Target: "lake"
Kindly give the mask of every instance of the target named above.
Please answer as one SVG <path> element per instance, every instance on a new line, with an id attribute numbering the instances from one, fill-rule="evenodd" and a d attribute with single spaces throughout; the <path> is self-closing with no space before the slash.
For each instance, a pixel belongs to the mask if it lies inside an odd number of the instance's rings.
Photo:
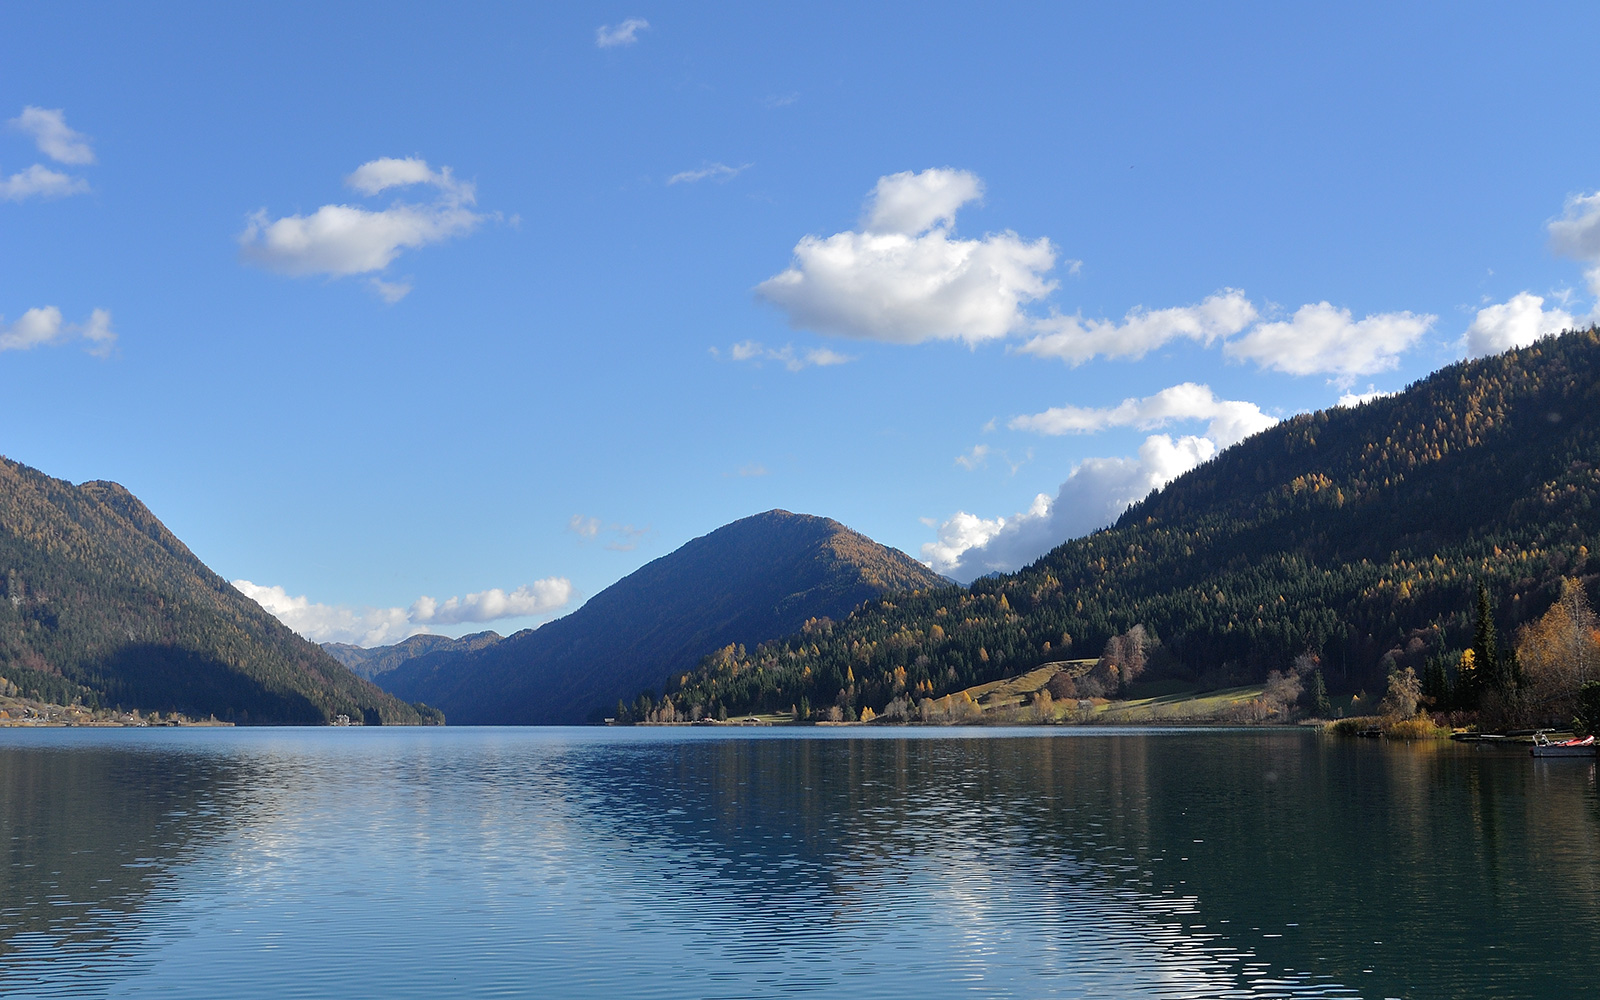
<path id="1" fill-rule="evenodd" d="M 0 993 L 8 997 L 786 997 L 1553 997 L 1589 995 L 1600 950 L 1600 813 L 1593 760 L 1534 760 L 1512 748 L 1334 739 L 1296 730 L 658 729 L 328 729 L 0 730 Z"/>

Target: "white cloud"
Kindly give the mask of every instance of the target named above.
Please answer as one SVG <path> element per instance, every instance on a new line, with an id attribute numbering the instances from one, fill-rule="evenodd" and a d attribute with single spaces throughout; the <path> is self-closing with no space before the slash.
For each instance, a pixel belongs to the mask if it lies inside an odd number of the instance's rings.
<path id="1" fill-rule="evenodd" d="M 498 588 L 439 601 L 424 595 L 408 608 L 357 608 L 311 602 L 306 596 L 291 596 L 282 586 L 263 586 L 244 579 L 232 581 L 233 586 L 303 637 L 315 642 L 345 642 L 365 646 L 393 643 L 414 634 L 430 631 L 429 626 L 489 622 L 507 618 L 548 615 L 571 601 L 574 592 L 569 580 L 553 577 L 540 580 L 507 593 Z"/>
<path id="2" fill-rule="evenodd" d="M 1208 344 L 1242 331 L 1257 319 L 1257 311 L 1241 290 L 1224 289 L 1193 306 L 1170 308 L 1152 311 L 1137 308 L 1128 312 L 1120 323 L 1107 320 L 1085 320 L 1080 316 L 1055 316 L 1035 322 L 1034 329 L 1040 332 L 1020 347 L 1020 351 L 1042 357 L 1053 357 L 1077 365 L 1096 357 L 1136 359 L 1176 338 L 1188 338 Z"/>
<path id="3" fill-rule="evenodd" d="M 1548 228 L 1553 249 L 1559 253 L 1591 264 L 1586 274 L 1592 294 L 1600 297 L 1600 191 L 1592 194 L 1576 196 L 1568 200 L 1563 217 L 1550 223 Z M 1594 314 L 1600 317 L 1600 305 Z"/>
<path id="4" fill-rule="evenodd" d="M 392 188 L 426 184 L 468 203 L 474 201 L 474 187 L 469 183 L 457 181 L 448 165 L 434 171 L 426 161 L 416 157 L 402 158 L 383 157 L 363 164 L 345 178 L 346 184 L 363 195 L 372 196 Z"/>
<path id="5" fill-rule="evenodd" d="M 8 124 L 32 136 L 39 150 L 57 162 L 72 165 L 88 165 L 96 161 L 89 137 L 65 125 L 63 110 L 26 106 L 19 117 L 9 120 Z"/>
<path id="6" fill-rule="evenodd" d="M 7 178 L 0 178 L 0 200 L 20 201 L 30 197 L 56 198 L 87 192 L 90 188 L 86 181 L 45 167 L 39 164 L 35 164 L 22 171 L 14 174 Z"/>
<path id="7" fill-rule="evenodd" d="M 1142 444 L 1137 457 L 1088 459 L 1072 471 L 1053 499 L 1042 493 L 1037 495 L 1028 509 L 1012 516 L 987 519 L 962 511 L 937 526 L 937 541 L 921 546 L 921 555 L 934 570 L 964 583 L 990 572 L 1009 572 L 1020 568 L 1066 540 L 1087 534 L 1113 522 L 1128 506 L 1215 455 L 1218 447 L 1205 437 L 1152 435 Z"/>
<path id="8" fill-rule="evenodd" d="M 954 460 L 956 464 L 970 471 L 986 465 L 988 455 L 991 450 L 989 446 L 984 444 L 975 445 L 969 453 L 958 456 Z"/>
<path id="9" fill-rule="evenodd" d="M 604 25 L 598 28 L 596 34 L 596 47 L 605 48 L 634 45 L 638 40 L 637 33 L 650 28 L 649 21 L 639 18 L 628 18 L 616 26 Z"/>
<path id="10" fill-rule="evenodd" d="M 1093 408 L 1068 405 L 1051 409 L 1038 414 L 1013 418 L 1009 423 L 1009 428 L 1051 435 L 1096 433 L 1112 427 L 1135 427 L 1149 431 L 1182 420 L 1209 420 L 1206 436 L 1219 448 L 1227 447 L 1277 423 L 1277 419 L 1266 414 L 1255 404 L 1244 401 L 1218 399 L 1209 387 L 1191 382 L 1170 387 L 1148 397 L 1125 399 L 1116 407 Z"/>
<path id="11" fill-rule="evenodd" d="M 418 204 L 397 201 L 381 211 L 343 204 L 326 204 L 308 216 L 294 215 L 272 220 L 263 209 L 252 214 L 239 242 L 244 260 L 290 276 L 326 275 L 335 277 L 383 271 L 405 249 L 415 249 L 472 232 L 486 217 L 468 208 L 476 202 L 473 185 L 455 180 L 448 166 L 434 172 L 424 160 L 385 158 L 365 163 L 346 178 L 346 183 L 361 194 L 372 195 L 397 187 L 427 185 L 439 191 L 432 203 Z M 397 301 L 411 287 L 407 284 L 382 283 L 373 287 L 389 301 Z"/>
<path id="12" fill-rule="evenodd" d="M 427 596 L 420 597 L 409 609 L 408 616 L 413 623 L 447 625 L 465 623 L 483 623 L 509 618 L 543 615 L 565 606 L 572 599 L 573 589 L 569 579 L 550 577 L 520 587 L 508 593 L 498 588 L 468 594 L 463 598 L 451 597 L 441 602 Z"/>
<path id="13" fill-rule="evenodd" d="M 719 162 L 707 164 L 698 169 L 683 171 L 669 177 L 666 183 L 672 185 L 683 183 L 692 183 L 712 178 L 720 182 L 730 180 L 753 165 L 746 163 L 734 168 Z"/>
<path id="14" fill-rule="evenodd" d="M 953 228 L 957 211 L 967 203 L 981 200 L 984 190 L 983 182 L 973 173 L 946 168 L 934 168 L 919 172 L 907 171 L 882 177 L 878 180 L 864 213 L 863 228 L 868 233 L 914 236 L 936 227 Z"/>
<path id="15" fill-rule="evenodd" d="M 1354 322 L 1350 310 L 1337 308 L 1326 302 L 1301 306 L 1289 320 L 1260 324 L 1243 336 L 1228 341 L 1223 348 L 1228 357 L 1254 361 L 1260 366 L 1296 375 L 1327 374 L 1346 379 L 1392 369 L 1398 365 L 1398 355 L 1413 346 L 1437 319 L 1433 315 L 1402 312 L 1376 314 Z"/>
<path id="16" fill-rule="evenodd" d="M 1375 400 L 1396 395 L 1397 393 L 1390 391 L 1378 391 L 1369 383 L 1368 391 L 1361 393 L 1347 392 L 1341 395 L 1335 405 L 1338 407 L 1353 408 Z"/>
<path id="17" fill-rule="evenodd" d="M 1568 199 L 1563 217 L 1550 223 L 1548 227 L 1553 248 L 1556 252 L 1581 260 L 1600 260 L 1600 192 L 1576 196 Z"/>
<path id="18" fill-rule="evenodd" d="M 741 466 L 737 472 L 737 476 L 741 478 L 748 478 L 763 477 L 769 475 L 769 470 L 763 465 L 759 463 L 752 463 Z"/>
<path id="19" fill-rule="evenodd" d="M 104 309 L 95 309 L 84 323 L 64 323 L 60 310 L 53 306 L 28 309 L 14 324 L 6 325 L 0 316 L 0 352 L 11 350 L 28 350 L 36 347 L 82 339 L 88 342 L 88 352 L 99 357 L 108 357 L 113 351 L 117 336 L 111 325 L 111 313 Z"/>
<path id="20" fill-rule="evenodd" d="M 757 341 L 748 340 L 732 345 L 728 353 L 730 359 L 737 362 L 749 362 L 759 366 L 767 361 L 781 364 L 790 372 L 797 372 L 807 367 L 824 367 L 845 364 L 857 359 L 825 348 L 811 348 L 797 353 L 791 344 L 778 348 L 770 348 Z M 720 352 L 713 348 L 713 356 L 720 356 Z"/>
<path id="21" fill-rule="evenodd" d="M 569 521 L 567 530 L 576 534 L 586 542 L 591 541 L 603 534 L 614 536 L 605 546 L 608 550 L 619 551 L 631 551 L 635 549 L 642 538 L 650 532 L 649 528 L 638 528 L 631 524 L 610 523 L 606 524 L 596 517 L 580 515 L 573 515 Z"/>
<path id="22" fill-rule="evenodd" d="M 1578 325 L 1574 316 L 1559 308 L 1543 309 L 1544 298 L 1525 291 L 1500 304 L 1491 305 L 1480 310 L 1460 342 L 1468 357 L 1474 358 L 1497 354 L 1510 349 L 1526 346 L 1538 340 Z"/>
<path id="23" fill-rule="evenodd" d="M 937 541 L 923 545 L 922 556 L 935 570 L 964 583 L 991 571 L 1009 572 L 1027 564 L 1068 539 L 1084 535 L 1112 523 L 1129 506 L 1226 448 L 1279 422 L 1251 402 L 1219 399 L 1208 386 L 1185 382 L 1144 398 L 1130 398 L 1111 408 L 1064 406 L 1009 421 L 1010 428 L 1052 435 L 1096 433 L 1113 427 L 1160 428 L 1179 421 L 1207 420 L 1205 435 L 1149 435 L 1133 457 L 1089 458 L 1077 466 L 1060 486 L 1055 497 L 1039 493 L 1027 510 L 1008 517 L 983 518 L 963 510 L 936 527 Z"/>
<path id="24" fill-rule="evenodd" d="M 756 286 L 757 293 L 786 312 L 792 326 L 836 335 L 905 344 L 944 339 L 975 343 L 1001 337 L 1027 324 L 1021 306 L 1046 296 L 1055 286 L 1043 276 L 1055 266 L 1055 251 L 1047 238 L 1028 243 L 1012 232 L 988 235 L 979 241 L 953 238 L 950 231 L 957 209 L 982 195 L 982 181 L 966 171 L 935 169 L 918 173 L 906 172 L 880 178 L 863 211 L 863 231 L 848 231 L 824 238 L 806 236 L 796 245 L 791 267 Z"/>
<path id="25" fill-rule="evenodd" d="M 410 281 L 388 282 L 376 277 L 368 278 L 368 284 L 386 303 L 393 304 L 400 301 L 413 290 Z"/>

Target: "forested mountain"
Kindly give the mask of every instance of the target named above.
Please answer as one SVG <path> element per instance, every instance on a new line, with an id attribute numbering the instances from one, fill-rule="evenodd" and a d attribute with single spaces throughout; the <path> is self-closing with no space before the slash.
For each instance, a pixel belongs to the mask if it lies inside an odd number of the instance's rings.
<path id="1" fill-rule="evenodd" d="M 570 615 L 458 657 L 411 659 L 376 679 L 391 692 L 442 707 L 453 724 L 579 724 L 613 712 L 618 701 L 660 684 L 664 676 L 689 671 L 704 654 L 728 644 L 751 644 L 795 631 L 812 618 L 842 617 L 863 602 L 889 592 L 942 585 L 948 582 L 900 551 L 884 547 L 830 519 L 775 510 L 736 521 L 688 543 L 600 592 Z"/>
<path id="2" fill-rule="evenodd" d="M 342 714 L 365 724 L 412 724 L 440 720 L 437 713 L 410 706 L 357 677 L 317 646 L 301 638 L 202 564 L 137 498 L 117 483 L 95 481 L 76 486 L 0 457 L 0 674 L 25 696 L 55 702 L 167 712 L 247 723 L 323 724 Z"/>
<path id="3" fill-rule="evenodd" d="M 322 648 L 360 677 L 373 680 L 409 661 L 419 659 L 443 659 L 474 651 L 501 641 L 503 637 L 493 631 L 485 631 L 453 639 L 442 635 L 420 634 L 390 645 L 366 648 L 351 644 L 335 642 L 323 643 Z"/>
<path id="4" fill-rule="evenodd" d="M 1066 543 L 1017 573 L 875 601 L 839 624 L 816 626 L 758 649 L 722 651 L 667 685 L 679 707 L 720 706 L 731 712 L 839 705 L 846 717 L 899 696 L 934 696 L 1073 656 L 1099 657 L 1110 638 L 1138 624 L 1162 644 L 1151 669 L 1219 684 L 1257 679 L 1310 652 L 1335 690 L 1382 689 L 1390 664 L 1421 665 L 1433 648 L 1469 644 L 1476 582 L 1486 583 L 1504 636 L 1549 607 L 1568 576 L 1594 592 L 1600 565 L 1591 552 L 1600 540 L 1600 334 L 1593 329 L 1565 334 L 1504 355 L 1451 365 L 1393 397 L 1297 416 L 1224 451 L 1128 510 L 1113 527 Z"/>

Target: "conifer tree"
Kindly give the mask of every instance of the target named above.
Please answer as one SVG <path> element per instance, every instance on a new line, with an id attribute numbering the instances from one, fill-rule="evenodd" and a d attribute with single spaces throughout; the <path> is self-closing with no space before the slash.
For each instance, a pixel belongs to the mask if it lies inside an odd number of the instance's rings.
<path id="1" fill-rule="evenodd" d="M 1332 709 L 1322 671 L 1318 668 L 1312 672 L 1310 684 L 1310 699 L 1313 713 L 1317 718 L 1326 719 L 1332 717 Z"/>

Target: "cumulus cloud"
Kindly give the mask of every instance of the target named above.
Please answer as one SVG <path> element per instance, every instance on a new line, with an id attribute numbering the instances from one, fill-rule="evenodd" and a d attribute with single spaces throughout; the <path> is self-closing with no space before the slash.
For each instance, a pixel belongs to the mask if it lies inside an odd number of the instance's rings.
<path id="1" fill-rule="evenodd" d="M 412 635 L 430 631 L 429 626 L 489 622 L 507 618 L 548 615 L 569 603 L 573 595 L 572 583 L 564 578 L 549 577 L 507 593 L 497 588 L 440 601 L 424 595 L 408 608 L 356 608 L 312 602 L 304 595 L 292 596 L 281 586 L 263 586 L 244 579 L 232 581 L 233 586 L 297 633 L 314 642 L 343 642 L 369 646 L 393 643 Z"/>
<path id="2" fill-rule="evenodd" d="M 111 324 L 111 313 L 104 309 L 95 309 L 84 323 L 64 323 L 62 314 L 56 306 L 28 309 L 15 323 L 7 325 L 0 316 L 0 352 L 11 350 L 29 350 L 37 347 L 79 340 L 86 341 L 89 353 L 99 357 L 107 357 L 113 352 L 117 338 Z"/>
<path id="3" fill-rule="evenodd" d="M 323 275 L 337 277 L 384 271 L 402 252 L 470 233 L 487 217 L 472 210 L 475 200 L 474 185 L 456 180 L 448 166 L 435 171 L 421 158 L 381 158 L 362 165 L 345 178 L 349 188 L 369 197 L 395 188 L 425 186 L 435 189 L 434 200 L 424 203 L 397 201 L 382 209 L 328 203 L 309 215 L 293 215 L 271 220 L 264 208 L 252 214 L 239 241 L 244 260 L 275 272 L 293 276 Z M 381 282 L 373 286 L 388 302 L 396 301 L 410 291 L 410 284 Z"/>
<path id="4" fill-rule="evenodd" d="M 1395 395 L 1395 392 L 1377 390 L 1369 383 L 1368 391 L 1361 393 L 1347 392 L 1341 395 L 1335 405 L 1339 407 L 1353 408 L 1375 400 Z"/>
<path id="5" fill-rule="evenodd" d="M 1152 435 L 1141 445 L 1137 457 L 1088 459 L 1075 468 L 1059 488 L 1055 498 L 1040 492 L 1027 510 L 1008 517 L 985 518 L 963 511 L 936 526 L 937 540 L 921 547 L 922 557 L 934 570 L 964 583 L 990 572 L 1010 572 L 1022 567 L 1068 539 L 1084 535 L 1112 523 L 1128 506 L 1215 455 L 1218 446 L 1205 437 Z"/>
<path id="6" fill-rule="evenodd" d="M 1052 317 L 1035 322 L 1036 334 L 1018 349 L 1024 353 L 1060 359 L 1076 366 L 1095 357 L 1137 359 L 1177 338 L 1189 338 L 1207 345 L 1244 330 L 1259 317 L 1256 309 L 1241 290 L 1224 289 L 1195 305 L 1150 311 L 1139 307 L 1127 313 L 1122 321 L 1084 319 L 1080 315 Z"/>
<path id="7" fill-rule="evenodd" d="M 596 43 L 598 48 L 608 48 L 634 45 L 638 40 L 638 32 L 649 29 L 649 22 L 641 18 L 628 18 L 616 26 L 604 25 L 596 30 Z"/>
<path id="8" fill-rule="evenodd" d="M 904 172 L 881 178 L 864 206 L 862 228 L 825 237 L 806 236 L 795 246 L 790 267 L 757 286 L 757 294 L 785 311 L 792 326 L 841 336 L 906 344 L 935 340 L 960 340 L 970 344 L 1002 337 L 1027 324 L 1023 306 L 1047 295 L 1056 285 L 1044 277 L 1055 265 L 1055 251 L 1047 238 L 1029 242 L 1008 231 L 975 239 L 956 239 L 951 232 L 958 209 L 982 196 L 982 182 L 968 171 L 932 169 L 918 173 Z"/>
<path id="9" fill-rule="evenodd" d="M 1481 308 L 1460 342 L 1468 357 L 1482 357 L 1529 345 L 1538 340 L 1578 325 L 1574 316 L 1561 308 L 1543 309 L 1545 298 L 1523 291 L 1506 302 Z"/>
<path id="10" fill-rule="evenodd" d="M 729 359 L 736 362 L 745 362 L 760 365 L 767 362 L 782 364 L 790 372 L 797 372 L 807 367 L 824 367 L 844 364 L 854 361 L 854 357 L 841 354 L 827 348 L 812 348 L 797 352 L 791 344 L 778 348 L 771 348 L 753 340 L 747 340 L 733 345 L 728 352 Z M 713 348 L 712 355 L 720 357 L 720 352 Z"/>
<path id="11" fill-rule="evenodd" d="M 17 118 L 9 120 L 9 125 L 32 136 L 39 150 L 57 162 L 72 165 L 88 165 L 96 161 L 89 137 L 66 126 L 63 109 L 46 109 L 28 105 Z"/>
<path id="12" fill-rule="evenodd" d="M 1066 405 L 1032 415 L 1015 417 L 1009 423 L 1010 428 L 1051 435 L 1096 433 L 1112 427 L 1135 427 L 1147 430 L 1159 428 L 1176 421 L 1191 420 L 1209 420 L 1206 436 L 1219 448 L 1224 448 L 1277 423 L 1277 419 L 1266 414 L 1253 402 L 1218 399 L 1209 387 L 1191 382 L 1173 386 L 1147 397 L 1125 399 L 1116 407 L 1095 408 Z"/>
<path id="13" fill-rule="evenodd" d="M 1128 506 L 1214 456 L 1217 452 L 1277 423 L 1254 403 L 1218 398 L 1207 385 L 1184 383 L 1146 397 L 1131 397 L 1114 407 L 1094 408 L 1069 405 L 1011 419 L 1010 428 L 1050 435 L 1089 434 L 1123 426 L 1151 430 L 1184 421 L 1207 421 L 1204 435 L 1147 435 L 1136 456 L 1087 459 L 1074 469 L 1053 496 L 1040 492 L 1026 510 L 1007 517 L 986 518 L 963 511 L 936 525 L 936 540 L 921 547 L 923 559 L 937 571 L 963 582 L 993 571 L 1009 572 L 1027 564 L 1061 543 L 1111 524 Z M 988 452 L 973 451 L 976 459 Z"/>
<path id="14" fill-rule="evenodd" d="M 708 179 L 712 179 L 720 182 L 730 180 L 753 165 L 748 163 L 734 167 L 718 162 L 705 164 L 701 168 L 679 172 L 669 177 L 666 183 L 672 185 L 683 183 L 692 183 Z"/>
<path id="15" fill-rule="evenodd" d="M 467 623 L 484 623 L 507 618 L 543 615 L 566 605 L 572 599 L 573 585 L 565 578 L 550 577 L 519 587 L 508 593 L 498 588 L 439 601 L 427 596 L 420 597 L 409 609 L 408 616 L 413 623 L 445 625 Z"/>
<path id="16" fill-rule="evenodd" d="M 1336 308 L 1327 301 L 1301 306 L 1288 321 L 1262 323 L 1245 335 L 1229 340 L 1223 348 L 1228 357 L 1253 361 L 1260 366 L 1296 375 L 1327 374 L 1346 379 L 1392 369 L 1398 365 L 1398 355 L 1413 346 L 1434 324 L 1436 316 L 1401 312 L 1374 314 L 1356 322 L 1348 309 Z"/>

